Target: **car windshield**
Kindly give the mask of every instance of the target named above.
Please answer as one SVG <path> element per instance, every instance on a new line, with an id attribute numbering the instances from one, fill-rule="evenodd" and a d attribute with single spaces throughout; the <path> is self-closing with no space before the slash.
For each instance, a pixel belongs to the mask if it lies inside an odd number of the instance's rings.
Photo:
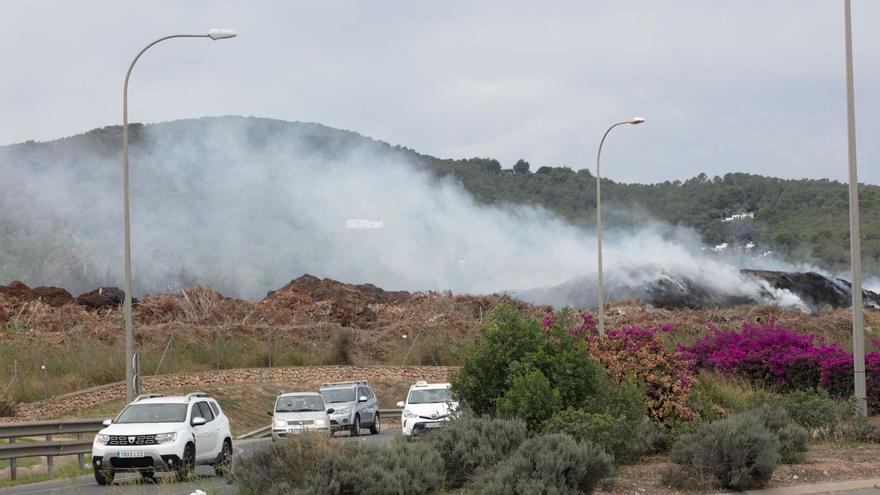
<path id="1" fill-rule="evenodd" d="M 275 412 L 297 412 L 320 411 L 324 411 L 324 402 L 320 396 L 285 396 L 277 398 Z"/>
<path id="2" fill-rule="evenodd" d="M 407 402 L 411 404 L 443 403 L 453 400 L 449 388 L 439 388 L 437 389 L 421 389 L 411 390 Z"/>
<path id="3" fill-rule="evenodd" d="M 182 403 L 178 404 L 173 403 L 171 404 L 135 404 L 127 406 L 114 422 L 126 424 L 135 423 L 176 423 L 185 421 L 187 412 L 187 405 Z"/>
<path id="4" fill-rule="evenodd" d="M 323 398 L 326 403 L 332 403 L 351 402 L 355 400 L 355 388 L 340 388 L 338 389 L 327 389 L 320 391 Z"/>

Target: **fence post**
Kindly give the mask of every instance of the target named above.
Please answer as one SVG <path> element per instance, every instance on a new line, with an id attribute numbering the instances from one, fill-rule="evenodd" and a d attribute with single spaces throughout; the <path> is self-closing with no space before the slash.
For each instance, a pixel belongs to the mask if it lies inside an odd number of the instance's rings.
<path id="1" fill-rule="evenodd" d="M 81 454 L 77 454 L 78 466 L 77 472 L 84 470 L 84 454 L 80 453 Z M 76 433 L 75 439 L 80 440 L 83 438 L 83 434 L 84 433 L 80 432 Z"/>
<path id="2" fill-rule="evenodd" d="M 15 457 L 10 460 L 10 477 L 11 481 L 16 481 L 17 477 L 16 475 L 17 461 Z M 8 441 L 10 445 L 15 443 L 15 437 L 11 437 Z"/>
<path id="3" fill-rule="evenodd" d="M 45 360 L 41 367 L 43 375 L 43 398 L 45 402 L 48 398 L 48 369 Z"/>
<path id="4" fill-rule="evenodd" d="M 47 455 L 47 469 L 48 479 L 52 480 L 53 476 L 53 456 L 49 455 L 48 457 Z M 47 442 L 52 440 L 52 435 L 47 433 L 46 438 Z"/>

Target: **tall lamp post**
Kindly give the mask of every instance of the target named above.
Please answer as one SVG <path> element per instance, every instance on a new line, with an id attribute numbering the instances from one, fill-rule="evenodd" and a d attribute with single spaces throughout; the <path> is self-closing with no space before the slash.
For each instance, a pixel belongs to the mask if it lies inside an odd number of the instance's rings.
<path id="1" fill-rule="evenodd" d="M 851 293 L 852 305 L 853 353 L 854 379 L 854 396 L 857 408 L 863 415 L 867 415 L 866 382 L 863 321 L 862 278 L 860 250 L 859 202 L 856 151 L 856 133 L 855 126 L 851 12 L 851 0 L 844 0 L 847 103 L 848 154 L 849 176 L 849 212 L 851 255 L 852 287 Z"/>
<path id="2" fill-rule="evenodd" d="M 618 126 L 626 124 L 640 124 L 645 122 L 644 117 L 635 117 L 630 120 L 613 124 L 607 129 L 602 138 L 598 149 L 596 165 L 596 197 L 597 231 L 597 265 L 598 269 L 597 290 L 598 330 L 601 336 L 605 335 L 604 323 L 605 315 L 605 307 L 603 283 L 602 233 L 601 185 L 600 162 L 602 149 L 605 139 L 612 129 Z"/>
<path id="3" fill-rule="evenodd" d="M 133 401 L 133 346 L 132 295 L 131 254 L 130 246 L 129 177 L 128 126 L 128 85 L 131 73 L 136 63 L 146 50 L 163 41 L 174 38 L 209 38 L 213 40 L 218 40 L 232 38 L 237 35 L 234 31 L 225 29 L 211 29 L 205 34 L 181 34 L 168 36 L 157 39 L 142 49 L 132 61 L 125 76 L 123 96 L 123 177 L 124 199 L 124 263 L 125 293 L 124 306 L 125 340 L 126 384 L 126 397 L 128 402 Z"/>

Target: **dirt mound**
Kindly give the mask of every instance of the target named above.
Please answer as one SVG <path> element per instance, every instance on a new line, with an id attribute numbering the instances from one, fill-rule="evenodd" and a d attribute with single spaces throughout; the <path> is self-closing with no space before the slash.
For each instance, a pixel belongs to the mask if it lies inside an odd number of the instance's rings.
<path id="1" fill-rule="evenodd" d="M 372 306 L 377 305 L 399 304 L 409 300 L 414 296 L 410 293 L 403 291 L 386 291 L 371 284 L 348 284 L 329 279 L 322 279 L 306 274 L 292 281 L 276 291 L 270 291 L 264 299 L 258 303 L 259 310 L 275 321 L 286 316 L 295 320 L 305 317 L 317 317 L 334 321 L 343 326 L 370 327 L 377 322 L 378 315 Z"/>
<path id="2" fill-rule="evenodd" d="M 80 295 L 74 300 L 78 304 L 93 309 L 97 309 L 114 308 L 120 305 L 124 302 L 125 292 L 117 287 L 103 287 Z"/>
<path id="3" fill-rule="evenodd" d="M 25 284 L 19 281 L 14 281 L 6 286 L 0 286 L 0 293 L 16 302 L 27 302 L 39 300 L 52 307 L 59 307 L 64 305 L 73 303 L 74 299 L 70 293 L 64 289 L 56 287 L 42 287 L 30 288 Z"/>

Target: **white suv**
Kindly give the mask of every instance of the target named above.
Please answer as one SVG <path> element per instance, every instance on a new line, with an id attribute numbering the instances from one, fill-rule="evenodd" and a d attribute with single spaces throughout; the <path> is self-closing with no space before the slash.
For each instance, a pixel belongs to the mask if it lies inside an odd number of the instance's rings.
<path id="1" fill-rule="evenodd" d="M 188 478 L 196 465 L 212 465 L 218 475 L 223 474 L 230 466 L 232 454 L 232 439 L 229 421 L 216 401 L 204 393 L 197 392 L 181 396 L 164 397 L 160 394 L 143 394 L 131 403 L 113 420 L 105 420 L 105 427 L 95 437 L 92 450 L 92 461 L 95 479 L 99 485 L 111 484 L 116 472 L 129 471 L 138 472 L 145 478 L 153 478 L 156 471 L 174 471 L 179 480 Z"/>
<path id="2" fill-rule="evenodd" d="M 424 381 L 420 381 L 411 386 L 406 401 L 397 402 L 397 407 L 402 408 L 401 422 L 403 435 L 410 437 L 420 435 L 429 430 L 441 427 L 448 421 L 452 419 L 455 412 L 458 408 L 458 403 L 453 400 L 450 390 L 451 386 L 449 383 L 436 383 L 430 384 Z"/>

